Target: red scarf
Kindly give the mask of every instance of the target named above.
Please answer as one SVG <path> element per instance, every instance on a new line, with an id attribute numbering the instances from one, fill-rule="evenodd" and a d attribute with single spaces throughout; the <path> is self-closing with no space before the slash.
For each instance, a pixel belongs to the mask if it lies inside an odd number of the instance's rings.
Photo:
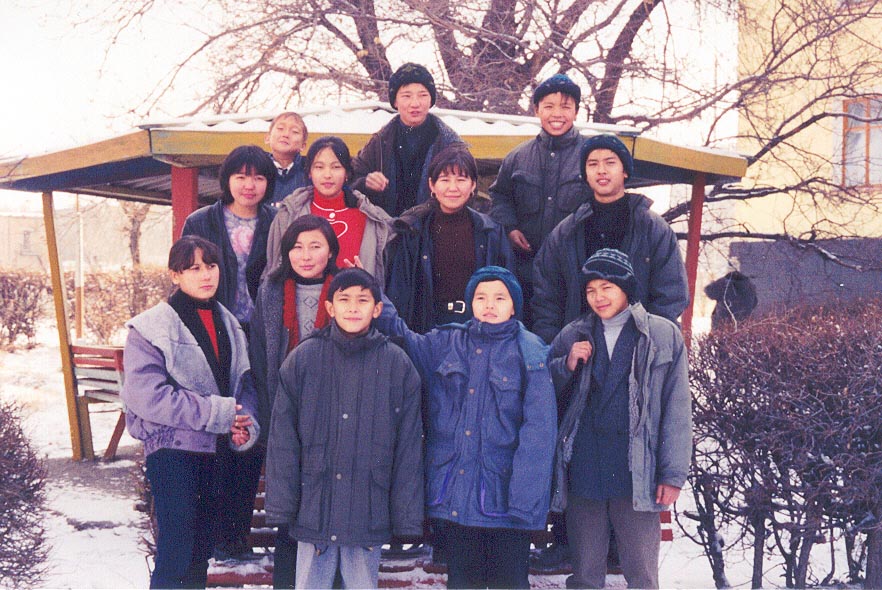
<path id="1" fill-rule="evenodd" d="M 283 321 L 284 325 L 288 330 L 288 346 L 286 352 L 290 352 L 300 341 L 300 332 L 296 306 L 296 284 L 292 278 L 287 278 L 284 283 L 283 310 Z M 324 281 L 320 296 L 315 324 L 315 329 L 317 330 L 326 326 L 329 322 L 329 318 L 325 304 L 330 283 L 332 279 L 330 272 Z"/>

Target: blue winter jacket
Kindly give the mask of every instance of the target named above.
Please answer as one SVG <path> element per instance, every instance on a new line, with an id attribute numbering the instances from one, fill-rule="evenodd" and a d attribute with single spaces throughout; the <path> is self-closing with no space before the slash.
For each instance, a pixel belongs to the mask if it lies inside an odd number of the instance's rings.
<path id="1" fill-rule="evenodd" d="M 475 527 L 537 530 L 545 528 L 550 499 L 550 487 L 557 426 L 556 404 L 550 374 L 546 365 L 547 346 L 516 319 L 493 325 L 472 319 L 464 324 L 447 324 L 422 335 L 409 330 L 385 297 L 383 312 L 374 324 L 381 331 L 404 338 L 406 350 L 420 373 L 427 396 L 424 401 L 426 430 L 426 501 L 428 516 Z"/>

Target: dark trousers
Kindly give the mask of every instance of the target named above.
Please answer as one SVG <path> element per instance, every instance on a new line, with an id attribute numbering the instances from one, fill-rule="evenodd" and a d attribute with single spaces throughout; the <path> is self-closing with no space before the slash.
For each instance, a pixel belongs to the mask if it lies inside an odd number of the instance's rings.
<path id="1" fill-rule="evenodd" d="M 466 589 L 481 588 L 529 588 L 529 574 L 530 532 L 512 529 L 496 529 L 462 526 L 451 522 L 447 528 L 447 541 L 449 545 L 448 578 L 447 588 L 462 588 Z"/>
<path id="2" fill-rule="evenodd" d="M 212 524 L 216 509 L 216 498 L 213 493 L 213 474 L 215 459 L 213 455 L 166 449 L 161 449 L 146 457 L 146 472 L 151 488 L 157 525 L 155 563 L 149 588 L 206 588 L 208 560 L 213 551 L 212 534 Z"/>
<path id="3" fill-rule="evenodd" d="M 266 450 L 262 445 L 256 445 L 251 449 L 243 453 L 234 452 L 225 444 L 219 446 L 219 453 L 224 455 L 224 469 L 219 475 L 218 493 L 220 498 L 215 540 L 217 546 L 234 551 L 241 551 L 247 549 L 247 535 L 250 533 L 255 499 L 258 489 L 261 472 Z"/>
<path id="4" fill-rule="evenodd" d="M 273 563 L 273 588 L 278 589 L 293 589 L 295 586 L 296 572 L 297 542 L 290 537 L 288 525 L 278 527 L 276 535 L 274 556 Z"/>
<path id="5" fill-rule="evenodd" d="M 605 583 L 610 532 L 610 526 L 614 530 L 618 545 L 620 564 L 629 588 L 653 589 L 658 587 L 658 562 L 660 539 L 660 526 L 658 512 L 638 512 L 633 509 L 631 498 L 619 498 L 602 501 L 590 500 L 569 495 L 566 515 L 573 570 L 573 578 L 566 583 L 570 588 L 603 588 Z"/>

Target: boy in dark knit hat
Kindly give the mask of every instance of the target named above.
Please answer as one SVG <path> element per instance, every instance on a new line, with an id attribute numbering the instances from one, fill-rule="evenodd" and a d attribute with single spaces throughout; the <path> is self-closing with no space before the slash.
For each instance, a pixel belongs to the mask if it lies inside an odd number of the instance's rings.
<path id="1" fill-rule="evenodd" d="M 565 326 L 552 343 L 548 361 L 559 403 L 565 410 L 558 437 L 551 511 L 565 511 L 574 572 L 566 587 L 604 588 L 611 526 L 617 539 L 621 566 L 629 588 L 658 588 L 659 519 L 657 513 L 675 502 L 686 479 L 691 456 L 692 422 L 685 346 L 678 326 L 666 319 L 646 312 L 637 299 L 637 282 L 628 256 L 617 249 L 600 249 L 582 267 L 585 297 L 591 311 Z"/>
<path id="2" fill-rule="evenodd" d="M 405 62 L 389 79 L 389 102 L 399 113 L 376 133 L 352 161 L 354 172 L 351 187 L 367 195 L 368 199 L 394 217 L 413 206 L 428 200 L 428 165 L 434 154 L 448 145 L 463 142 L 455 131 L 428 111 L 436 102 L 437 95 L 433 77 L 423 65 Z"/>
<path id="3" fill-rule="evenodd" d="M 557 74 L 545 80 L 535 88 L 532 98 L 533 107 L 541 125 L 541 131 L 535 138 L 518 146 L 505 157 L 495 181 L 489 190 L 492 201 L 491 217 L 503 226 L 513 246 L 517 265 L 516 274 L 525 291 L 527 303 L 525 318 L 528 327 L 533 326 L 530 305 L 533 289 L 532 263 L 545 238 L 560 221 L 588 199 L 590 190 L 579 178 L 580 163 L 579 158 L 580 134 L 573 126 L 581 98 L 581 89 L 565 74 Z"/>
<path id="4" fill-rule="evenodd" d="M 651 312 L 675 322 L 688 303 L 689 297 L 685 267 L 674 232 L 665 220 L 650 209 L 651 201 L 643 195 L 625 192 L 625 182 L 634 175 L 633 158 L 624 143 L 613 135 L 599 135 L 587 139 L 581 147 L 579 168 L 583 181 L 591 190 L 590 199 L 562 221 L 548 236 L 534 261 L 535 292 L 532 302 L 534 318 L 533 330 L 547 341 L 551 341 L 565 324 L 574 320 L 585 310 L 583 282 L 579 269 L 583 261 L 602 248 L 614 248 L 627 253 L 633 265 L 636 282 L 636 298 Z"/>

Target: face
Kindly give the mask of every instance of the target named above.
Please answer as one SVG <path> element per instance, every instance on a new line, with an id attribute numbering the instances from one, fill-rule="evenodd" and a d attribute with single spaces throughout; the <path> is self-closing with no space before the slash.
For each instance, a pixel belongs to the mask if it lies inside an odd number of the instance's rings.
<path id="1" fill-rule="evenodd" d="M 441 172 L 436 181 L 429 180 L 429 186 L 431 191 L 436 197 L 439 203 L 441 211 L 448 214 L 457 212 L 465 207 L 475 188 L 476 184 L 471 178 L 458 172 L 445 170 Z"/>
<path id="2" fill-rule="evenodd" d="M 215 263 L 208 264 L 203 261 L 201 249 L 196 249 L 193 264 L 180 272 L 170 271 L 171 278 L 174 285 L 178 286 L 183 292 L 195 300 L 206 301 L 210 299 L 215 295 L 219 282 L 219 266 Z"/>
<path id="3" fill-rule="evenodd" d="M 586 179 L 598 202 L 605 203 L 613 202 L 624 196 L 625 192 L 624 182 L 628 176 L 624 171 L 623 165 L 620 159 L 611 149 L 595 149 L 588 154 L 585 165 Z"/>
<path id="4" fill-rule="evenodd" d="M 535 107 L 536 114 L 539 118 L 542 129 L 552 136 L 559 136 L 564 134 L 570 130 L 573 126 L 576 114 L 576 104 L 571 96 L 560 93 L 552 93 L 542 98 Z"/>
<path id="5" fill-rule="evenodd" d="M 293 117 L 288 116 L 280 119 L 275 123 L 268 133 L 266 138 L 266 142 L 277 161 L 282 160 L 286 163 L 292 161 L 297 154 L 299 154 L 304 146 L 304 136 L 303 129 L 299 122 Z"/>
<path id="6" fill-rule="evenodd" d="M 229 186 L 233 201 L 228 206 L 233 213 L 241 217 L 254 217 L 260 204 L 264 197 L 267 186 L 267 178 L 253 170 L 249 173 L 244 167 L 237 172 L 231 175 L 229 179 Z"/>
<path id="7" fill-rule="evenodd" d="M 623 290 L 614 283 L 600 279 L 595 279 L 588 282 L 586 289 L 587 302 L 596 315 L 602 319 L 611 319 L 628 307 L 628 303 L 627 296 Z"/>
<path id="8" fill-rule="evenodd" d="M 310 170 L 310 178 L 318 194 L 326 198 L 332 198 L 337 196 L 341 192 L 347 176 L 346 170 L 329 146 L 321 150 L 316 155 L 312 163 Z"/>
<path id="9" fill-rule="evenodd" d="M 300 232 L 293 247 L 288 253 L 289 260 L 294 271 L 302 277 L 309 279 L 319 278 L 323 275 L 331 256 L 329 244 L 323 233 L 319 229 Z"/>
<path id="10" fill-rule="evenodd" d="M 397 110 L 403 123 L 411 128 L 421 124 L 426 120 L 431 104 L 431 95 L 426 87 L 418 83 L 410 83 L 400 87 L 396 95 L 394 106 Z"/>
<path id="11" fill-rule="evenodd" d="M 505 284 L 499 280 L 480 282 L 476 288 L 472 301 L 473 316 L 480 321 L 493 324 L 503 323 L 515 316 L 514 302 Z"/>
<path id="12" fill-rule="evenodd" d="M 334 293 L 331 301 L 326 301 L 325 305 L 329 316 L 335 320 L 339 328 L 345 333 L 352 336 L 360 336 L 369 330 L 371 321 L 379 316 L 382 310 L 382 303 L 375 300 L 369 289 L 358 286 L 353 286 L 343 290 L 339 290 Z"/>

